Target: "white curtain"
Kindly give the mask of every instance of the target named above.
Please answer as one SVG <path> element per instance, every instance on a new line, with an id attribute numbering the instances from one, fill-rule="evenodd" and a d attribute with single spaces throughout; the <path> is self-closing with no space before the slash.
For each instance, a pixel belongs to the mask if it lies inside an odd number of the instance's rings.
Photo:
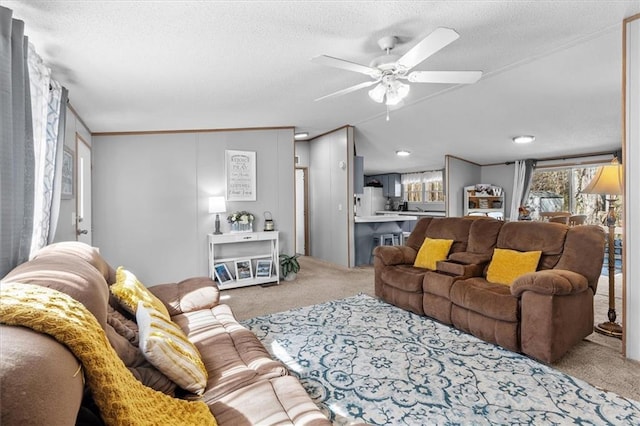
<path id="1" fill-rule="evenodd" d="M 515 163 L 515 168 L 513 186 L 513 191 L 512 195 L 510 213 L 509 218 L 514 221 L 517 220 L 519 213 L 518 209 L 521 205 L 521 198 L 524 191 L 525 180 L 526 172 L 526 166 L 524 160 L 517 160 Z"/>
<path id="2" fill-rule="evenodd" d="M 513 190 L 509 220 L 517 220 L 519 214 L 518 212 L 518 208 L 526 204 L 528 197 L 534 170 L 537 162 L 536 160 L 529 159 L 525 160 L 519 160 L 515 162 L 515 166 Z"/>
<path id="3" fill-rule="evenodd" d="M 422 173 L 423 177 L 423 182 L 426 183 L 437 181 L 442 181 L 442 177 L 443 175 L 442 171 L 430 171 Z"/>
<path id="4" fill-rule="evenodd" d="M 49 99 L 51 76 L 51 71 L 43 62 L 39 55 L 35 51 L 33 45 L 29 44 L 28 55 L 28 66 L 30 82 L 34 152 L 35 163 L 34 212 L 34 223 L 31 246 L 31 253 L 42 247 L 47 238 L 45 233 L 49 229 L 43 229 L 42 225 L 47 215 L 47 203 L 46 170 L 48 152 L 47 141 L 47 121 L 49 106 Z"/>
<path id="5" fill-rule="evenodd" d="M 401 179 L 402 185 L 409 184 L 418 183 L 422 182 L 422 177 L 423 173 L 405 173 L 407 174 L 402 174 Z"/>

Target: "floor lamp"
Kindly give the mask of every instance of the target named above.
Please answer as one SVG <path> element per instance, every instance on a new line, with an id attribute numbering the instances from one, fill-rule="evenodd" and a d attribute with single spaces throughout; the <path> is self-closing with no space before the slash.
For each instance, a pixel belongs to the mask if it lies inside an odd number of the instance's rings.
<path id="1" fill-rule="evenodd" d="M 607 200 L 609 208 L 606 219 L 606 223 L 608 227 L 608 254 L 609 302 L 608 317 L 609 321 L 597 325 L 593 328 L 597 332 L 606 335 L 621 338 L 623 329 L 621 325 L 616 322 L 615 297 L 615 249 L 614 244 L 615 225 L 617 220 L 614 209 L 615 196 L 623 193 L 622 188 L 623 176 L 622 167 L 615 158 L 611 164 L 599 167 L 593 179 L 581 193 L 605 195 L 611 196 Z"/>

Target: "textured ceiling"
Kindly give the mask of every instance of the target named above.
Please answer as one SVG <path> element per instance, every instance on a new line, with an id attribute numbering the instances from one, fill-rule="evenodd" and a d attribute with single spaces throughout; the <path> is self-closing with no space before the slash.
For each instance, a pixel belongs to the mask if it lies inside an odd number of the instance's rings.
<path id="1" fill-rule="evenodd" d="M 640 12 L 640 1 L 593 1 L 232 1 L 0 1 L 26 23 L 26 33 L 60 82 L 70 89 L 70 101 L 93 132 L 105 132 L 288 126 L 317 135 L 346 124 L 355 125 L 357 153 L 365 156 L 365 169 L 370 172 L 421 170 L 442 167 L 446 153 L 484 164 L 515 160 L 611 150 L 621 145 L 621 37 L 622 19 Z M 366 64 L 381 53 L 376 42 L 383 35 L 397 35 L 400 41 L 395 53 L 402 54 L 440 25 L 457 30 L 460 38 L 415 68 L 421 70 L 484 70 L 484 76 L 477 84 L 466 86 L 414 84 L 404 107 L 393 112 L 387 123 L 384 107 L 371 101 L 364 90 L 318 102 L 313 99 L 367 80 L 367 76 L 310 63 L 310 57 L 324 54 Z M 514 147 L 510 138 L 518 134 L 535 134 L 537 142 L 525 147 Z M 408 158 L 395 158 L 393 152 L 401 147 L 414 153 Z"/>

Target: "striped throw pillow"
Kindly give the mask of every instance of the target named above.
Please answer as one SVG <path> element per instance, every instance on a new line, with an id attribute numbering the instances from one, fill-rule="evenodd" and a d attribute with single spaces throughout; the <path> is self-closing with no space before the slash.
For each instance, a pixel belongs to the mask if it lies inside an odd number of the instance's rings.
<path id="1" fill-rule="evenodd" d="M 205 390 L 207 379 L 207 373 L 198 350 L 188 339 L 179 326 L 153 307 L 140 301 L 136 310 L 136 317 L 139 330 L 139 347 L 146 359 L 161 372 L 183 389 L 201 396 Z"/>

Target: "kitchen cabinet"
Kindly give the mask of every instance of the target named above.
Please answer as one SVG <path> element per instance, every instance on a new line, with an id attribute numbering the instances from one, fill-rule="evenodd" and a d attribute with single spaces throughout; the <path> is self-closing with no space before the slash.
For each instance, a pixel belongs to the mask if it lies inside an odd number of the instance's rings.
<path id="1" fill-rule="evenodd" d="M 391 174 L 370 175 L 365 177 L 365 185 L 375 180 L 379 181 L 382 185 L 384 197 L 399 197 L 402 195 L 401 174 L 397 173 L 389 173 Z"/>
<path id="2" fill-rule="evenodd" d="M 464 215 L 486 215 L 500 219 L 504 219 L 504 195 L 503 188 L 497 186 L 486 184 L 478 184 L 476 185 L 468 186 L 464 188 Z"/>

